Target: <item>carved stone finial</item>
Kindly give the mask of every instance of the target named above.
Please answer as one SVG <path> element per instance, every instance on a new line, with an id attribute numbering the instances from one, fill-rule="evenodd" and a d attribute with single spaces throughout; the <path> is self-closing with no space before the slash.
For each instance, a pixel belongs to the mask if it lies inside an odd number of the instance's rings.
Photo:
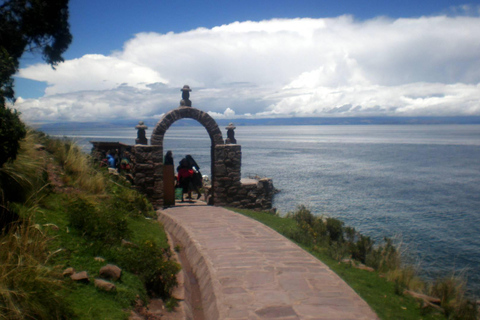
<path id="1" fill-rule="evenodd" d="M 237 142 L 234 135 L 235 135 L 234 130 L 236 128 L 233 123 L 229 123 L 229 125 L 225 128 L 227 131 L 227 138 L 225 142 L 227 144 L 236 144 Z"/>
<path id="2" fill-rule="evenodd" d="M 144 122 L 143 121 L 139 121 L 138 125 L 134 128 L 138 130 L 137 133 L 137 138 L 135 141 L 136 145 L 137 144 L 147 145 L 148 143 L 148 139 L 147 141 L 145 130 L 149 128 L 144 124 Z"/>
<path id="3" fill-rule="evenodd" d="M 185 107 L 183 106 L 190 107 L 193 105 L 189 99 L 190 92 L 192 91 L 188 85 L 184 85 L 182 89 L 181 88 L 182 94 L 182 99 L 180 102 L 180 107 Z"/>

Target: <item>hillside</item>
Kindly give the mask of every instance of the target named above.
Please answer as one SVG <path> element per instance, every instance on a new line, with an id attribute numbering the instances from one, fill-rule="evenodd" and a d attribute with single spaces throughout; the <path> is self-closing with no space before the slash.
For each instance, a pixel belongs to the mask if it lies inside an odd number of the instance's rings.
<path id="1" fill-rule="evenodd" d="M 2 220 L 0 242 L 0 319 L 127 319 L 134 308 L 140 309 L 152 297 L 162 298 L 167 307 L 173 308 L 177 302 L 171 296 L 180 266 L 174 261 L 162 225 L 156 221 L 156 215 L 152 207 L 144 197 L 131 189 L 122 177 L 108 174 L 105 168 L 97 168 L 75 145 L 68 141 L 53 140 L 40 133 L 30 132 L 22 143 L 21 150 L 16 161 L 1 168 Z"/>

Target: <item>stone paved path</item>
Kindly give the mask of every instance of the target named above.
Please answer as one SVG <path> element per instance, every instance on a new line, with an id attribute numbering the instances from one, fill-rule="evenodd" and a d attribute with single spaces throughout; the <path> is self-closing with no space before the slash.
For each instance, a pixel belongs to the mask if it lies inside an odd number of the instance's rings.
<path id="1" fill-rule="evenodd" d="M 250 218 L 219 207 L 197 205 L 176 207 L 160 210 L 160 219 L 164 224 L 167 231 L 182 245 L 189 263 L 198 279 L 202 300 L 205 319 L 341 319 L 345 320 L 378 319 L 368 305 L 341 279 L 325 265 L 296 245 L 273 230 Z"/>

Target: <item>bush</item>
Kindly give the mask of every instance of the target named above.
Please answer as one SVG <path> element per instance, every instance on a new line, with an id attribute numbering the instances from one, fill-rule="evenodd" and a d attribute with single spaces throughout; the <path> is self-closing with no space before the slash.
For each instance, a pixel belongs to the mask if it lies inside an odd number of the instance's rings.
<path id="1" fill-rule="evenodd" d="M 175 262 L 168 259 L 169 249 L 163 250 L 152 241 L 146 240 L 137 247 L 122 247 L 118 248 L 116 255 L 112 258 L 127 269 L 127 270 L 140 276 L 150 294 L 154 294 L 163 298 L 169 298 L 174 288 L 177 284 L 176 275 L 180 270 L 180 265 Z"/>
<path id="2" fill-rule="evenodd" d="M 359 239 L 355 244 L 351 253 L 352 254 L 352 258 L 361 262 L 365 264 L 366 263 L 367 255 L 371 254 L 373 250 L 374 241 L 369 237 L 367 236 L 359 235 Z"/>
<path id="3" fill-rule="evenodd" d="M 343 233 L 343 227 L 344 223 L 341 221 L 337 219 L 333 218 L 327 218 L 326 221 L 326 227 L 328 235 L 329 235 L 330 241 L 337 242 L 343 242 L 344 238 Z"/>
<path id="4" fill-rule="evenodd" d="M 305 206 L 302 205 L 298 207 L 297 211 L 293 213 L 289 213 L 288 216 L 289 217 L 293 219 L 298 223 L 305 222 L 307 225 L 312 226 L 316 218 Z"/>
<path id="5" fill-rule="evenodd" d="M 109 207 L 110 206 L 113 208 L 120 208 L 128 215 L 134 217 L 153 217 L 154 215 L 152 212 L 154 211 L 153 207 L 146 197 L 138 192 L 120 184 L 115 183 L 110 185 L 110 191 L 115 196 L 110 199 Z"/>
<path id="6" fill-rule="evenodd" d="M 75 228 L 85 235 L 88 239 L 100 242 L 106 245 L 112 245 L 118 243 L 129 235 L 129 231 L 128 227 L 127 218 L 124 214 L 124 212 L 103 206 L 99 206 L 99 204 L 93 203 L 82 197 L 78 197 L 70 202 L 67 208 L 68 220 L 71 226 Z"/>
<path id="7" fill-rule="evenodd" d="M 0 166 L 1 168 L 5 162 L 15 160 L 20 146 L 20 141 L 24 138 L 26 134 L 26 130 L 25 126 L 19 117 L 20 113 L 19 114 L 16 110 L 12 110 L 2 105 L 0 107 Z"/>
<path id="8" fill-rule="evenodd" d="M 441 307 L 444 309 L 445 315 L 448 319 L 470 319 L 474 320 L 478 319 L 478 310 L 475 302 L 466 298 L 465 293 L 466 281 L 463 274 L 458 275 L 454 273 L 450 274 L 452 275 L 436 280 L 430 289 L 430 294 L 441 299 Z"/>

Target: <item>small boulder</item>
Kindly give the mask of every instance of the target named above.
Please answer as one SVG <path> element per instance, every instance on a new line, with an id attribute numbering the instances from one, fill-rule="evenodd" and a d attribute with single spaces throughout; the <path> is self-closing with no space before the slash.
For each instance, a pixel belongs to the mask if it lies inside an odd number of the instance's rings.
<path id="1" fill-rule="evenodd" d="M 88 275 L 86 271 L 81 271 L 83 272 L 74 273 L 74 274 L 70 276 L 72 280 L 79 282 L 83 282 L 88 283 L 90 281 Z"/>
<path id="2" fill-rule="evenodd" d="M 115 283 L 114 285 L 113 283 L 100 279 L 95 279 L 94 282 L 95 287 L 101 290 L 109 292 L 111 291 L 115 291 L 116 289 Z"/>
<path id="3" fill-rule="evenodd" d="M 95 257 L 94 260 L 98 262 L 105 262 L 105 259 L 101 257 Z"/>
<path id="4" fill-rule="evenodd" d="M 74 268 L 70 267 L 68 268 L 66 268 L 63 272 L 63 276 L 71 276 L 76 273 L 75 272 Z"/>
<path id="5" fill-rule="evenodd" d="M 118 280 L 121 276 L 122 269 L 115 265 L 109 264 L 107 264 L 107 265 L 101 268 L 99 272 L 99 274 L 102 278 L 114 280 L 114 281 Z"/>

